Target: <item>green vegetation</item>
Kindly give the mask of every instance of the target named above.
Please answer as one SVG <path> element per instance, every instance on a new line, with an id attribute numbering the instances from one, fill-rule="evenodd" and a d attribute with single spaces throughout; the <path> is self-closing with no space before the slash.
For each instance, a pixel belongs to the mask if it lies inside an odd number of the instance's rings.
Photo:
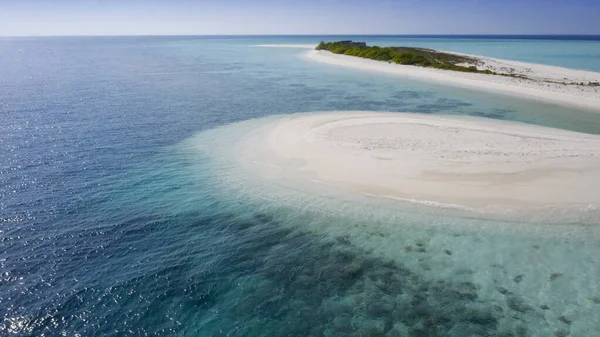
<path id="1" fill-rule="evenodd" d="M 389 47 L 369 46 L 359 43 L 347 41 L 330 42 L 326 43 L 322 41 L 316 48 L 318 50 L 326 50 L 336 54 L 340 54 L 396 63 L 404 65 L 411 65 L 441 69 L 466 72 L 490 74 L 498 74 L 490 70 L 479 70 L 474 66 L 463 66 L 457 64 L 466 63 L 477 63 L 477 59 L 465 56 L 440 52 L 429 49 L 409 47 Z"/>

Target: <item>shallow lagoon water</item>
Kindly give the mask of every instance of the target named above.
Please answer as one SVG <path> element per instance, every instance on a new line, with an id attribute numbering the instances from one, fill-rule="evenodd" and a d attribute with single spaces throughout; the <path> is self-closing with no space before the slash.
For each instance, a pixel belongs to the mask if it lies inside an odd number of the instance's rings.
<path id="1" fill-rule="evenodd" d="M 567 332 L 583 336 L 598 331 L 595 312 L 598 277 L 596 257 L 600 248 L 597 224 L 598 212 L 594 210 L 577 215 L 567 214 L 557 223 L 557 215 L 540 210 L 537 218 L 510 220 L 510 214 L 493 216 L 434 206 L 414 205 L 348 194 L 328 188 L 307 188 L 259 176 L 236 162 L 236 142 L 244 142 L 244 130 L 253 130 L 271 122 L 272 118 L 239 123 L 202 133 L 183 142 L 180 146 L 192 158 L 204 154 L 215 167 L 216 181 L 227 195 L 241 195 L 241 204 L 254 204 L 256 209 L 276 219 L 282 226 L 316 235 L 326 242 L 332 239 L 335 250 L 341 247 L 362 257 L 352 267 L 358 269 L 351 294 L 337 294 L 333 305 L 349 306 L 332 316 L 348 314 L 357 334 L 374 335 L 384 334 L 401 335 L 394 330 L 408 329 L 410 336 L 427 335 L 454 336 L 503 334 L 541 336 Z M 361 260 L 364 256 L 383 261 L 402 269 L 390 279 L 383 276 L 369 276 L 369 272 L 393 274 L 390 270 L 369 269 L 364 281 Z M 378 302 L 389 303 L 389 313 L 369 313 L 367 306 L 379 306 Z M 326 324 L 323 328 L 331 334 L 345 334 L 347 329 Z M 567 315 L 582 317 L 579 327 L 570 318 L 567 330 L 564 321 Z M 478 315 L 486 315 L 491 324 L 480 324 Z M 344 278 L 346 267 L 335 267 Z M 406 317 L 397 318 L 397 311 L 405 312 Z M 360 282 L 376 283 L 370 288 Z M 371 325 L 381 324 L 381 331 Z M 421 329 L 421 324 L 432 325 Z M 422 316 L 412 310 L 422 311 Z"/>
<path id="2" fill-rule="evenodd" d="M 600 307 L 600 268 L 597 261 L 600 246 L 596 226 L 573 219 L 557 224 L 488 220 L 421 208 L 404 210 L 387 201 L 370 204 L 334 195 L 316 196 L 257 181 L 228 161 L 225 150 L 240 134 L 230 133 L 233 123 L 277 114 L 340 110 L 406 111 L 471 115 L 512 120 L 600 134 L 599 113 L 306 63 L 298 50 L 253 48 L 252 44 L 269 43 L 271 38 L 225 39 L 179 38 L 61 38 L 0 40 L 0 99 L 0 155 L 0 268 L 0 334 L 21 336 L 90 335 L 271 336 L 470 336 L 593 336 L 600 328 L 597 312 Z"/>

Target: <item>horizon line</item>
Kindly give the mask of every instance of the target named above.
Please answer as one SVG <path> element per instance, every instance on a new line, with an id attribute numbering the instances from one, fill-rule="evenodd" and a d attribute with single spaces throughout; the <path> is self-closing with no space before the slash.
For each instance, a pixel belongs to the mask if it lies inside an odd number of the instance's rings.
<path id="1" fill-rule="evenodd" d="M 447 36 L 471 36 L 475 37 L 479 36 L 520 37 L 600 37 L 600 34 L 570 34 L 566 33 L 522 34 L 501 34 L 497 33 L 489 34 L 484 33 L 470 34 L 397 34 L 391 33 L 371 34 L 349 33 L 340 34 L 340 33 L 334 34 L 97 34 L 75 35 L 64 34 L 54 35 L 0 35 L 0 38 L 13 37 L 177 37 L 179 36 L 192 37 L 196 36 L 201 37 L 262 37 L 266 36 L 279 37 L 287 37 L 292 36 L 296 37 L 331 36 L 363 36 L 367 37 L 372 36 L 417 36 L 424 37 Z"/>

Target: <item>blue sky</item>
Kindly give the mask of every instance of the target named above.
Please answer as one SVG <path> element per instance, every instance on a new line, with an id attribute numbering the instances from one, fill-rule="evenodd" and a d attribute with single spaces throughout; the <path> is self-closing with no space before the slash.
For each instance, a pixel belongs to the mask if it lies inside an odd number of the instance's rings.
<path id="1" fill-rule="evenodd" d="M 21 35 L 114 35 L 225 34 L 593 34 L 600 35 L 600 0 L 462 0 L 344 0 L 229 0 L 62 0 L 0 0 L 0 35 L 6 36 Z"/>

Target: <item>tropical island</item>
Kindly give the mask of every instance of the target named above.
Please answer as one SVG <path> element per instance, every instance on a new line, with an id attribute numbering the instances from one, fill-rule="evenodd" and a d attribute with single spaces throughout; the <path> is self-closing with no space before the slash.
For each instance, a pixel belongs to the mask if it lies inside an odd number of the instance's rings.
<path id="1" fill-rule="evenodd" d="M 519 61 L 493 58 L 488 56 L 470 55 L 413 47 L 391 47 L 369 46 L 364 42 L 347 41 L 322 42 L 315 46 L 301 46 L 312 49 L 305 54 L 307 59 L 321 63 L 375 72 L 479 90 L 490 91 L 555 103 L 600 111 L 600 73 L 592 71 L 559 67 L 551 65 L 530 63 Z"/>
<path id="2" fill-rule="evenodd" d="M 423 48 L 399 46 L 389 47 L 369 46 L 364 42 L 357 42 L 346 40 L 345 41 L 327 42 L 321 41 L 315 50 L 324 50 L 336 54 L 340 54 L 405 65 L 411 65 L 423 67 L 472 73 L 476 73 L 514 77 L 529 80 L 533 79 L 510 68 L 505 67 L 498 71 L 487 68 L 485 60 L 469 55 L 464 55 Z M 600 86 L 598 81 L 579 82 L 557 81 L 546 79 L 545 82 L 562 84 L 567 85 L 596 86 Z"/>
<path id="3" fill-rule="evenodd" d="M 475 65 L 465 65 L 479 62 L 476 58 L 468 56 L 442 52 L 431 49 L 411 47 L 390 47 L 368 46 L 363 42 L 344 41 L 330 42 L 325 43 L 322 40 L 316 48 L 318 50 L 326 50 L 336 54 L 341 54 L 383 61 L 393 62 L 397 64 L 407 65 L 411 65 L 441 69 L 467 72 L 491 74 L 498 74 L 490 70 L 479 70 Z"/>

